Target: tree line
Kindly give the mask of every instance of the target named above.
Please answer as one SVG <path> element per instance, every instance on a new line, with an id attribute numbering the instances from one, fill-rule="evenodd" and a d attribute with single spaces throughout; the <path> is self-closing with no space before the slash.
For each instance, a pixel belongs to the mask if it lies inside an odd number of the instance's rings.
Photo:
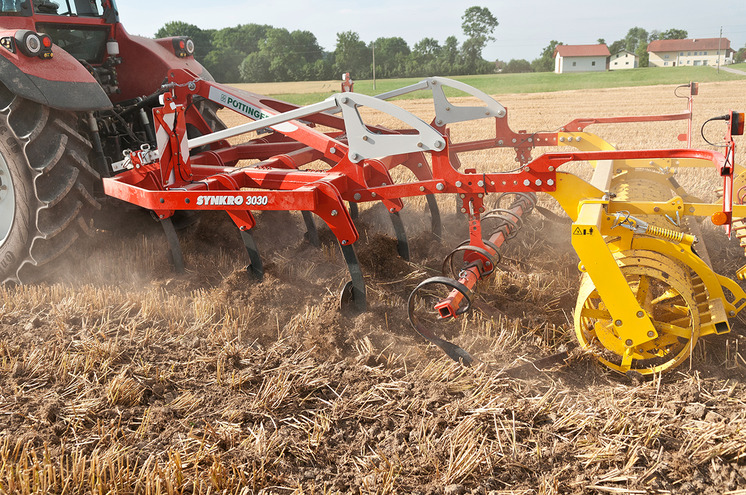
<path id="1" fill-rule="evenodd" d="M 492 34 L 499 23 L 487 8 L 474 6 L 467 9 L 462 16 L 462 30 L 467 40 L 460 44 L 455 36 L 449 36 L 442 43 L 435 38 L 425 37 L 411 48 L 402 37 L 381 37 L 370 43 L 363 42 L 355 31 L 338 32 L 334 51 L 325 53 L 312 32 L 299 30 L 292 31 L 267 25 L 249 24 L 215 30 L 211 29 L 204 30 L 195 25 L 177 21 L 167 23 L 156 32 L 155 37 L 190 36 L 195 42 L 195 58 L 207 68 L 216 80 L 226 82 L 266 82 L 338 79 L 343 72 L 350 72 L 354 79 L 370 79 L 373 75 L 373 60 L 375 56 L 375 75 L 381 78 L 404 77 L 423 77 L 435 74 L 442 75 L 480 74 L 495 72 L 495 63 L 482 59 L 482 52 L 487 43 L 494 40 Z"/>
<path id="2" fill-rule="evenodd" d="M 177 21 L 168 23 L 158 30 L 156 37 L 179 36 L 191 36 L 196 46 L 195 58 L 205 66 L 219 82 L 270 82 L 338 79 L 343 72 L 350 72 L 354 79 L 370 79 L 373 75 L 373 60 L 375 56 L 375 75 L 380 78 L 442 76 L 495 73 L 549 72 L 554 70 L 554 51 L 562 42 L 552 39 L 535 60 L 518 59 L 490 61 L 483 60 L 482 53 L 487 43 L 495 39 L 492 35 L 499 22 L 486 7 L 469 7 L 462 16 L 462 30 L 466 39 L 461 45 L 454 35 L 442 41 L 427 36 L 410 47 L 402 37 L 380 37 L 374 41 L 365 43 L 354 30 L 337 33 L 335 49 L 329 53 L 323 50 L 312 32 L 299 30 L 293 31 L 268 25 L 249 24 L 215 30 L 211 29 L 204 30 L 195 25 Z M 654 40 L 683 39 L 689 37 L 686 30 L 674 28 L 663 31 L 634 27 L 629 29 L 625 37 L 608 45 L 611 55 L 624 49 L 639 56 L 640 67 L 648 67 L 647 45 Z M 746 46 L 737 51 L 735 61 L 743 61 L 746 56 Z M 596 43 L 606 44 L 605 39 L 599 38 Z"/>

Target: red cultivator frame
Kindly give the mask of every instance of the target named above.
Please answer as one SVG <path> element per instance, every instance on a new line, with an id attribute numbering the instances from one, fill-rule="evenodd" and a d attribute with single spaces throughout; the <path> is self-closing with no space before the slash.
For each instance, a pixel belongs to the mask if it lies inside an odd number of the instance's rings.
<path id="1" fill-rule="evenodd" d="M 541 133 L 514 132 L 508 127 L 506 109 L 486 94 L 459 82 L 437 77 L 375 98 L 355 93 L 337 94 L 320 103 L 299 107 L 199 79 L 187 70 L 173 70 L 162 96 L 164 107 L 154 110 L 157 148 L 132 151 L 116 167 L 123 172 L 103 182 L 107 194 L 154 211 L 162 219 L 176 261 L 181 256 L 169 217 L 177 210 L 225 210 L 240 229 L 256 276 L 262 277 L 261 260 L 249 232 L 255 224 L 252 210 L 301 210 L 312 238 L 315 233 L 311 212 L 323 220 L 338 239 L 352 278 L 343 292 L 343 302 L 351 302 L 360 310 L 365 308 L 365 284 L 352 246 L 359 238 L 353 220 L 358 202 L 382 201 L 390 213 L 403 258 L 408 256 L 406 234 L 398 214 L 404 197 L 427 196 L 434 232 L 440 234 L 440 218 L 434 194 L 458 194 L 460 211 L 468 218 L 470 236 L 447 259 L 443 269 L 453 273 L 423 281 L 409 300 L 410 318 L 416 331 L 454 358 L 468 364 L 474 360 L 465 350 L 436 336 L 434 332 L 417 320 L 415 294 L 430 285 L 444 285 L 452 291 L 433 308 L 442 319 L 456 318 L 470 309 L 470 293 L 478 281 L 491 275 L 499 261 L 499 247 L 520 228 L 521 217 L 535 208 L 537 192 L 553 194 L 573 221 L 573 244 L 594 287 L 577 309 L 576 328 L 581 344 L 599 353 L 599 360 L 617 370 L 659 371 L 678 364 L 700 335 L 728 330 L 727 318 L 743 307 L 740 288 L 710 271 L 692 251 L 676 254 L 672 247 L 693 242 L 680 224 L 667 228 L 645 220 L 653 216 L 681 219 L 685 215 L 727 214 L 730 221 L 730 195 L 721 206 L 702 204 L 682 191 L 669 172 L 673 166 L 716 166 L 727 182 L 733 178 L 731 162 L 719 153 L 687 149 L 667 150 L 618 151 L 594 135 L 583 132 L 589 124 L 689 119 L 691 128 L 691 94 L 696 94 L 696 85 L 689 85 L 689 112 L 675 115 L 608 119 L 581 119 L 572 121 L 559 132 Z M 661 267 L 683 273 L 681 284 L 692 286 L 701 279 L 701 293 L 715 304 L 693 304 L 685 324 L 672 316 L 658 317 L 660 307 L 681 306 L 681 301 L 651 304 L 640 292 L 658 283 Z M 519 167 L 507 172 L 460 171 L 459 153 L 489 148 L 514 148 Z M 199 114 L 191 111 L 195 97 L 204 98 L 251 118 L 255 122 L 212 133 Z M 413 90 L 431 90 L 436 116 L 430 124 L 384 100 Z M 495 138 L 473 142 L 451 143 L 449 124 L 489 118 L 495 125 Z M 620 198 L 613 192 L 616 183 L 631 178 L 647 181 L 662 190 L 661 197 L 649 196 L 645 202 Z M 402 123 L 402 130 L 367 124 L 360 111 L 364 107 L 389 115 Z M 597 168 L 590 184 L 558 168 L 575 161 L 591 161 Z M 479 106 L 456 106 L 446 98 L 443 88 L 452 87 L 478 99 Z M 264 128 L 273 131 L 246 143 L 231 146 L 227 139 Z M 487 211 L 485 197 L 492 194 L 509 194 L 513 203 Z M 577 149 L 564 153 L 550 153 L 531 159 L 531 149 L 542 146 L 571 146 Z M 416 179 L 402 182 L 393 180 L 389 170 L 399 165 L 410 169 Z M 493 234 L 484 239 L 481 222 L 488 220 L 499 222 Z M 187 139 L 189 125 L 201 132 L 201 137 Z M 235 164 L 248 159 L 260 161 L 240 168 Z M 314 162 L 326 163 L 322 170 L 307 168 Z M 637 269 L 627 269 L 633 250 Z M 454 253 L 459 253 L 459 267 L 454 267 Z M 723 294 L 723 285 L 736 300 Z M 681 286 L 669 290 L 686 292 Z"/>

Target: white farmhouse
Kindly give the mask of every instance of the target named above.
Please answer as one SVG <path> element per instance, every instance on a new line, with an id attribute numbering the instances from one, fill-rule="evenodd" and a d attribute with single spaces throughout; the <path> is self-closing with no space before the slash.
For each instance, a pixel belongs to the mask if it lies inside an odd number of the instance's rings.
<path id="1" fill-rule="evenodd" d="M 649 54 L 649 67 L 701 66 L 707 65 L 712 66 L 721 65 L 725 65 L 733 63 L 734 50 L 730 47 L 730 41 L 726 38 L 704 38 L 698 39 L 656 40 L 649 44 L 647 50 Z"/>
<path id="2" fill-rule="evenodd" d="M 555 49 L 554 55 L 555 61 L 555 73 L 581 72 L 600 71 L 606 71 L 608 67 L 608 57 L 611 55 L 606 44 L 599 44 L 597 45 L 558 45 Z"/>
<path id="3" fill-rule="evenodd" d="M 610 56 L 609 63 L 609 70 L 618 70 L 638 68 L 639 66 L 639 57 L 630 51 L 622 50 L 619 52 Z"/>

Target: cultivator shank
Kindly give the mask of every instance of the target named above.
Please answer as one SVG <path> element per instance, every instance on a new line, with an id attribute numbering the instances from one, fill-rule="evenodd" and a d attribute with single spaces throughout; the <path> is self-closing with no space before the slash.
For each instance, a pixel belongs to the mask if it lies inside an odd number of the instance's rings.
<path id="1" fill-rule="evenodd" d="M 597 354 L 600 361 L 616 371 L 660 372 L 685 361 L 700 336 L 729 331 L 728 319 L 745 307 L 746 295 L 734 281 L 716 274 L 695 251 L 696 237 L 689 232 L 686 219 L 708 216 L 728 231 L 733 220 L 746 216 L 746 206 L 732 205 L 735 147 L 730 136 L 737 133 L 740 114 L 730 113 L 725 153 L 688 149 L 648 150 L 617 150 L 601 138 L 583 131 L 590 124 L 688 120 L 691 127 L 691 98 L 697 87 L 689 84 L 689 111 L 673 115 L 574 120 L 556 132 L 531 133 L 511 131 L 505 108 L 484 93 L 456 81 L 436 77 L 377 97 L 353 93 L 337 94 L 318 104 L 300 107 L 203 80 L 186 70 L 173 70 L 162 95 L 163 107 L 155 110 L 156 148 L 132 151 L 116 166 L 122 173 L 104 182 L 107 194 L 152 210 L 166 222 L 177 210 L 225 210 L 242 233 L 255 275 L 262 277 L 261 259 L 249 231 L 256 224 L 252 210 L 302 211 L 310 239 L 318 239 L 311 213 L 323 220 L 338 240 L 351 275 L 341 301 L 365 309 L 365 283 L 353 246 L 359 236 L 353 220 L 359 203 L 382 201 L 390 215 L 401 257 L 409 257 L 407 236 L 399 214 L 407 197 L 426 196 L 436 237 L 442 229 L 435 195 L 456 195 L 458 210 L 467 217 L 470 237 L 454 249 L 443 262 L 443 275 L 425 280 L 410 295 L 408 307 L 411 324 L 421 336 L 440 347 L 453 359 L 470 365 L 475 360 L 466 350 L 437 336 L 431 321 L 456 319 L 472 308 L 471 292 L 499 267 L 501 246 L 518 233 L 524 217 L 536 208 L 538 192 L 553 196 L 571 219 L 572 244 L 578 254 L 583 275 L 575 316 L 576 333 L 582 346 Z M 710 167 L 722 176 L 725 186 L 722 204 L 705 204 L 687 193 L 677 184 L 672 170 L 687 167 Z M 210 133 L 204 122 L 190 121 L 188 109 L 199 98 L 210 100 L 253 120 L 245 125 Z M 518 167 L 507 171 L 491 171 L 499 166 L 461 170 L 461 153 L 496 148 L 514 148 Z M 385 100 L 414 90 L 431 90 L 435 117 L 430 124 Z M 494 121 L 495 137 L 483 141 L 452 142 L 450 125 L 479 118 Z M 596 168 L 590 182 L 561 169 L 574 162 L 590 162 Z M 479 103 L 475 106 L 454 105 L 443 90 L 449 87 L 466 93 Z M 401 129 L 370 122 L 369 111 L 399 121 Z M 532 159 L 532 150 L 545 146 L 568 147 L 569 151 L 546 153 Z M 236 136 L 265 129 L 270 131 L 243 143 L 230 144 Z M 448 293 L 425 306 L 422 300 L 438 286 Z M 407 180 L 391 171 L 399 166 L 412 172 Z M 191 124 L 203 135 L 188 139 L 187 126 Z M 499 197 L 492 208 L 484 206 L 493 195 Z M 691 129 L 679 139 L 691 140 Z M 430 319 L 421 317 L 421 311 L 432 313 Z"/>

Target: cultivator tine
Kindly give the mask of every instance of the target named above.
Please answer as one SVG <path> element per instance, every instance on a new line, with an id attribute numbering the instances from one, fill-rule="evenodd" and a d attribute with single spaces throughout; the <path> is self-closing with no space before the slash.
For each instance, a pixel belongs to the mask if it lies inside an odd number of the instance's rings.
<path id="1" fill-rule="evenodd" d="M 351 202 L 349 203 L 348 204 L 348 210 L 350 214 L 350 216 L 353 220 L 357 220 L 359 217 L 359 208 L 357 203 Z"/>
<path id="2" fill-rule="evenodd" d="M 175 270 L 179 274 L 183 274 L 185 271 L 184 261 L 182 251 L 178 237 L 171 218 L 163 218 L 160 222 L 163 228 L 164 232 L 169 248 L 171 257 L 171 261 Z"/>
<path id="3" fill-rule="evenodd" d="M 439 209 L 436 198 L 433 194 L 429 194 L 425 196 L 427 201 L 428 206 L 430 211 L 431 219 L 431 230 L 433 235 L 438 239 L 442 239 L 442 224 Z"/>
<path id="4" fill-rule="evenodd" d="M 251 274 L 254 279 L 259 281 L 263 280 L 264 273 L 263 264 L 256 244 L 249 230 L 240 230 L 241 237 L 249 257 L 250 263 L 245 269 Z"/>
<path id="5" fill-rule="evenodd" d="M 355 310 L 362 312 L 367 309 L 365 281 L 360 266 L 359 261 L 352 245 L 340 245 L 342 253 L 348 268 L 351 278 L 344 286 L 340 295 L 340 302 L 342 307 L 351 308 L 353 305 Z"/>
<path id="6" fill-rule="evenodd" d="M 302 216 L 306 227 L 306 231 L 305 236 L 311 245 L 315 247 L 320 247 L 321 243 L 319 238 L 318 231 L 315 224 L 312 213 L 309 211 L 302 211 Z"/>
<path id="7" fill-rule="evenodd" d="M 466 366 L 470 366 L 474 362 L 474 358 L 466 351 L 457 345 L 452 343 L 437 336 L 433 330 L 422 324 L 417 316 L 417 297 L 418 293 L 423 292 L 428 288 L 435 285 L 441 285 L 452 289 L 460 294 L 465 304 L 460 307 L 456 311 L 456 315 L 461 315 L 471 310 L 470 290 L 466 286 L 448 277 L 432 277 L 422 282 L 413 290 L 408 299 L 408 314 L 410 322 L 415 331 L 426 340 L 440 348 L 453 360 Z"/>
<path id="8" fill-rule="evenodd" d="M 390 212 L 390 216 L 397 240 L 397 250 L 401 258 L 407 261 L 410 261 L 410 254 L 408 241 L 405 229 L 399 212 Z"/>

